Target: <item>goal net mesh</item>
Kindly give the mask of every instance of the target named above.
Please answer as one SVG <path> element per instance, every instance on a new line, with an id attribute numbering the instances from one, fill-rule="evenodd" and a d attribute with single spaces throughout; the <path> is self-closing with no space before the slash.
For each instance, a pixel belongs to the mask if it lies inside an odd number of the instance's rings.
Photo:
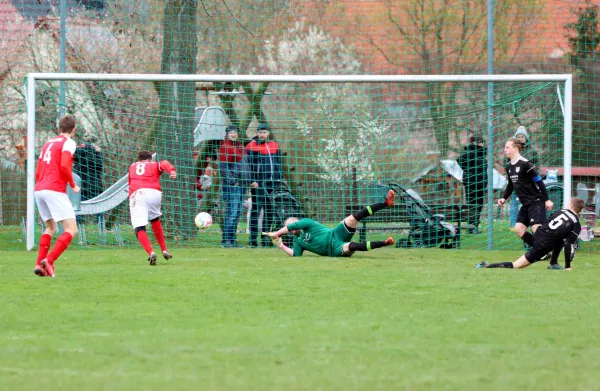
<path id="1" fill-rule="evenodd" d="M 562 205 L 562 178 L 548 171 L 563 165 L 563 114 L 556 82 L 494 82 L 494 106 L 488 107 L 488 84 L 483 82 L 413 83 L 245 83 L 97 82 L 65 81 L 66 111 L 78 120 L 74 171 L 81 179 L 81 203 L 74 197 L 80 228 L 79 246 L 137 246 L 129 214 L 129 204 L 123 190 L 129 166 L 136 161 L 139 150 L 154 152 L 158 160 L 169 160 L 178 170 L 178 179 L 160 178 L 163 190 L 162 219 L 169 246 L 202 247 L 218 246 L 235 239 L 240 246 L 268 244 L 251 233 L 279 229 L 287 216 L 302 215 L 332 227 L 356 209 L 382 200 L 390 182 L 410 191 L 399 195 L 396 206 L 369 218 L 354 240 L 394 237 L 403 246 L 437 246 L 453 234 L 437 223 L 440 219 L 455 226 L 455 247 L 478 249 L 488 248 L 488 231 L 492 230 L 495 248 L 522 250 L 522 241 L 509 229 L 516 216 L 509 205 L 501 210 L 495 203 L 505 185 L 503 145 L 521 129 L 529 141 L 522 155 L 535 163 L 557 208 Z M 36 89 L 36 154 L 47 139 L 55 135 L 59 81 L 38 81 Z M 228 124 L 239 127 L 238 153 L 222 146 Z M 214 225 L 201 231 L 194 226 L 194 216 L 201 211 L 212 215 Z M 233 166 L 235 183 L 225 180 L 224 162 L 237 162 Z M 488 144 L 492 143 L 493 176 L 487 176 Z M 222 230 L 227 219 L 233 222 L 235 234 L 224 238 Z M 268 127 L 269 140 L 262 140 L 257 134 L 258 125 Z M 492 183 L 493 210 L 488 207 L 488 181 Z M 441 235 L 440 239 L 418 241 L 419 235 Z M 493 215 L 493 225 L 488 225 L 488 212 Z M 14 199 L 25 207 L 23 197 Z M 487 136 L 490 123 L 493 137 Z"/>

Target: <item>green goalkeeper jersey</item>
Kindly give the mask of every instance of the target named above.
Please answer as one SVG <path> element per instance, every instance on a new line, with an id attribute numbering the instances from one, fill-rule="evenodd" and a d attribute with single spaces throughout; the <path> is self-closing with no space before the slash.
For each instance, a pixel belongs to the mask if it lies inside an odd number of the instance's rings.
<path id="1" fill-rule="evenodd" d="M 311 219 L 306 218 L 288 225 L 288 231 L 299 230 L 300 234 L 295 237 L 293 244 L 293 256 L 302 256 L 304 250 L 306 250 L 322 256 L 329 256 L 334 257 L 341 256 L 341 246 L 343 242 L 337 240 L 334 236 L 334 230 L 326 227 Z"/>

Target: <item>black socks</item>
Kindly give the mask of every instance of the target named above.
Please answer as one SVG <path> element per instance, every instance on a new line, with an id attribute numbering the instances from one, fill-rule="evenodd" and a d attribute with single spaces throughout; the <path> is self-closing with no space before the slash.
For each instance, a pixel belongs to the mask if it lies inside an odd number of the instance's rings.
<path id="1" fill-rule="evenodd" d="M 500 263 L 496 263 L 486 266 L 486 268 L 513 268 L 513 263 L 511 262 L 502 262 Z"/>
<path id="2" fill-rule="evenodd" d="M 532 246 L 533 246 L 534 242 L 534 238 L 532 234 L 529 232 L 527 230 L 521 238 L 527 245 Z"/>
<path id="3" fill-rule="evenodd" d="M 387 207 L 387 204 L 384 202 L 380 202 L 382 203 L 378 203 L 368 206 L 360 211 L 352 214 L 352 215 L 357 221 L 361 221 L 363 219 L 372 215 L 378 211 Z"/>
<path id="4" fill-rule="evenodd" d="M 360 243 L 350 242 L 349 245 L 349 250 L 352 251 L 368 251 L 379 248 L 383 247 L 385 245 L 384 241 L 373 241 L 375 242 L 370 242 Z"/>

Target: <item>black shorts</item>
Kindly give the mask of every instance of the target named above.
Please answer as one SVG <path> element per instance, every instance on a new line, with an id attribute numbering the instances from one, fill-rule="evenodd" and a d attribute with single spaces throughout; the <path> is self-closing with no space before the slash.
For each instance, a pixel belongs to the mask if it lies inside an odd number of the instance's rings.
<path id="1" fill-rule="evenodd" d="M 541 239 L 543 240 L 534 240 L 534 245 L 526 252 L 525 257 L 529 263 L 534 263 L 540 260 L 540 259 L 551 251 L 553 251 L 555 246 L 555 241 Z"/>
<path id="2" fill-rule="evenodd" d="M 539 224 L 543 224 L 546 220 L 546 215 L 545 202 L 540 201 L 527 205 L 523 205 L 519 210 L 516 222 L 524 225 L 528 227 Z"/>

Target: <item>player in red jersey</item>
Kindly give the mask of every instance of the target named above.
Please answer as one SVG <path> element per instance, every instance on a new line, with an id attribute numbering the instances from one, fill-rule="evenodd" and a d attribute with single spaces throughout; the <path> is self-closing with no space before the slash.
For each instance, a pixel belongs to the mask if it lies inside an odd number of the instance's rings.
<path id="1" fill-rule="evenodd" d="M 74 209 L 66 193 L 67 184 L 71 186 L 74 192 L 78 193 L 80 189 L 74 182 L 72 173 L 73 157 L 76 148 L 76 144 L 72 139 L 77 127 L 75 119 L 70 114 L 60 118 L 59 125 L 60 135 L 49 140 L 43 146 L 38 161 L 36 173 L 35 198 L 39 213 L 46 226 L 44 233 L 40 236 L 38 255 L 34 272 L 38 276 L 47 276 L 54 277 L 54 263 L 66 249 L 73 238 L 78 232 Z M 52 236 L 58 231 L 57 222 L 60 222 L 64 229 L 50 252 Z"/>
<path id="2" fill-rule="evenodd" d="M 148 260 L 150 265 L 156 265 L 156 255 L 153 250 L 146 232 L 146 225 L 150 222 L 156 239 L 160 246 L 164 258 L 168 260 L 173 257 L 167 249 L 160 217 L 162 215 L 161 210 L 162 193 L 159 179 L 161 174 L 165 172 L 169 173 L 171 179 L 176 179 L 176 171 L 172 164 L 166 160 L 158 162 L 153 162 L 151 153 L 147 151 L 141 151 L 138 155 L 138 161 L 130 166 L 128 174 L 130 211 L 132 224 L 138 240 L 149 256 Z"/>

